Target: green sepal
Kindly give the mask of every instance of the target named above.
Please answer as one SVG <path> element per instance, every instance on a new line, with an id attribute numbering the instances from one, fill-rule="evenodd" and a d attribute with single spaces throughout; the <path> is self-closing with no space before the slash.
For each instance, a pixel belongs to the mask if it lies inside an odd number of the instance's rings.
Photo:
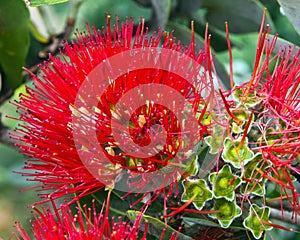
<path id="1" fill-rule="evenodd" d="M 264 142 L 263 143 L 263 144 L 269 146 L 270 146 L 277 143 L 275 142 L 277 141 L 283 137 L 283 134 L 277 133 L 276 132 L 278 131 L 272 128 L 268 128 L 265 132 L 264 134 L 264 138 L 259 139 Z M 281 130 L 279 129 L 278 129 L 279 131 Z"/>
<path id="2" fill-rule="evenodd" d="M 239 134 L 243 132 L 243 129 L 235 122 L 233 122 L 231 128 L 232 132 L 236 134 Z"/>
<path id="3" fill-rule="evenodd" d="M 212 122 L 212 116 L 210 112 L 208 111 L 206 111 L 201 118 L 201 119 L 200 123 L 207 126 L 208 124 L 209 126 Z M 206 103 L 202 102 L 199 105 L 198 112 L 196 114 L 196 119 L 199 119 L 202 114 L 202 111 L 199 111 L 204 109 Z"/>
<path id="4" fill-rule="evenodd" d="M 197 154 L 193 154 L 187 162 L 186 164 L 187 166 L 184 171 L 184 175 L 191 176 L 195 176 L 198 171 L 199 167 L 198 159 L 198 155 Z"/>
<path id="5" fill-rule="evenodd" d="M 248 145 L 248 141 L 247 137 L 245 138 L 243 143 L 239 149 L 238 148 L 242 140 L 242 136 L 237 139 L 233 140 L 227 137 L 224 141 L 224 149 L 222 153 L 222 157 L 224 161 L 229 163 L 233 165 L 236 168 L 240 169 L 242 165 L 244 165 L 250 161 L 254 158 L 254 152 L 249 149 Z"/>
<path id="6" fill-rule="evenodd" d="M 255 91 L 252 93 L 248 93 L 246 97 L 245 95 L 245 91 L 243 89 L 236 87 L 235 87 L 232 94 L 235 101 L 239 103 L 244 105 L 246 108 L 251 109 L 258 105 L 262 102 L 262 99 L 257 96 Z"/>
<path id="7" fill-rule="evenodd" d="M 248 121 L 251 114 L 251 111 L 250 111 L 246 109 L 242 106 L 241 105 L 234 109 L 231 109 L 232 113 L 238 120 L 242 122 L 246 122 Z"/>
<path id="8" fill-rule="evenodd" d="M 237 205 L 235 200 L 233 201 L 229 201 L 224 198 L 219 198 L 221 199 L 215 199 L 214 204 L 214 206 L 212 210 L 220 211 L 221 212 L 210 214 L 209 215 L 210 217 L 214 219 L 217 219 L 222 228 L 227 228 L 230 226 L 234 219 L 242 215 L 242 213 L 241 208 Z"/>
<path id="9" fill-rule="evenodd" d="M 251 122 L 250 125 L 247 131 L 249 132 L 251 130 L 252 122 L 253 122 L 255 118 L 253 114 L 252 116 L 252 119 L 250 120 L 251 113 L 252 112 L 248 110 L 242 105 L 240 105 L 235 108 L 236 109 L 231 109 L 232 114 L 235 116 L 235 119 L 230 119 L 231 127 L 231 131 L 237 134 L 244 132 L 244 128 L 246 127 L 248 121 L 252 121 Z"/>
<path id="10" fill-rule="evenodd" d="M 213 192 L 215 198 L 220 198 L 224 197 L 225 199 L 229 201 L 233 201 L 235 197 L 235 189 L 240 185 L 242 181 L 240 177 L 233 174 L 232 173 L 230 166 L 227 164 L 223 166 L 223 167 L 218 173 L 216 172 L 210 174 L 209 176 L 209 180 L 212 184 L 212 188 Z"/>
<path id="11" fill-rule="evenodd" d="M 265 193 L 265 184 L 267 180 L 267 179 L 262 176 L 261 171 L 264 173 L 269 166 L 267 162 L 262 159 L 262 155 L 260 153 L 255 155 L 254 159 L 248 163 L 246 165 L 244 168 L 244 172 L 243 176 L 245 180 L 245 181 L 241 186 L 241 193 L 245 194 L 249 194 L 250 193 L 259 196 L 263 196 Z"/>
<path id="12" fill-rule="evenodd" d="M 249 182 L 243 182 L 241 186 L 240 185 L 240 190 L 241 194 L 245 195 L 252 194 L 258 196 L 264 196 L 266 192 L 265 185 L 266 181 L 265 178 L 262 182 L 258 182 L 254 180 L 255 181 Z"/>
<path id="13" fill-rule="evenodd" d="M 206 201 L 213 199 L 213 195 L 207 184 L 205 180 L 201 179 L 197 179 L 197 180 L 186 178 L 188 179 L 183 180 L 182 183 L 184 190 L 183 195 L 182 193 L 181 200 L 182 202 L 186 202 L 188 201 L 195 196 L 193 203 L 196 209 L 201 210 L 204 206 Z"/>
<path id="14" fill-rule="evenodd" d="M 223 127 L 219 125 L 217 125 L 212 128 L 212 130 L 213 136 L 208 136 L 204 138 L 205 141 L 210 148 L 210 152 L 211 154 L 215 154 L 219 153 L 222 148 L 222 144 L 223 140 L 227 135 L 227 131 L 225 132 Z"/>
<path id="15" fill-rule="evenodd" d="M 271 230 L 273 227 L 262 222 L 269 222 L 270 208 L 268 207 L 264 207 L 260 208 L 255 204 L 253 204 L 250 209 L 250 211 L 248 217 L 244 219 L 243 223 L 244 227 L 251 231 L 251 232 L 255 239 L 260 239 L 264 230 Z"/>

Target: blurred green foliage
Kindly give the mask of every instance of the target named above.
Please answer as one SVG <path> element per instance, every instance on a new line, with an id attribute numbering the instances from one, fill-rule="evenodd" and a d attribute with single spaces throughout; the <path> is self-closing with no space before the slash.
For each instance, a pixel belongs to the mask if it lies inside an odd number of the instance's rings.
<path id="1" fill-rule="evenodd" d="M 1 157 L 0 172 L 0 238 L 6 239 L 12 236 L 11 234 L 14 230 L 13 224 L 17 221 L 21 221 L 28 230 L 30 227 L 29 221 L 31 217 L 30 210 L 31 212 L 31 207 L 29 205 L 39 199 L 32 191 L 20 192 L 25 188 L 32 187 L 32 182 L 26 181 L 26 178 L 14 172 L 21 171 L 26 157 L 23 156 L 14 149 L 0 144 L 0 159 Z"/>
<path id="2" fill-rule="evenodd" d="M 1 77 L 3 82 L 0 85 L 0 103 L 1 101 L 1 94 L 6 94 L 6 93 L 22 84 L 21 74 L 25 61 L 29 46 L 29 13 L 24 2 L 20 0 L 13 0 L 9 1 L 0 1 L 0 63 Z"/>

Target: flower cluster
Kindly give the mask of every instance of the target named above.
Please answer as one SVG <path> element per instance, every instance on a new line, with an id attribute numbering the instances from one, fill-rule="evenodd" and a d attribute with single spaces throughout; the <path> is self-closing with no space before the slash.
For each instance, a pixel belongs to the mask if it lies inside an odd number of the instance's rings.
<path id="1" fill-rule="evenodd" d="M 213 81 L 217 74 L 213 75 L 214 66 L 209 44 L 210 40 L 206 33 L 204 48 L 195 53 L 193 23 L 190 46 L 185 47 L 169 33 L 160 30 L 149 37 L 142 18 L 135 32 L 133 18 L 121 25 L 116 17 L 116 23 L 112 28 L 110 16 L 107 16 L 107 26 L 100 31 L 88 28 L 88 33 L 77 33 L 76 41 L 65 43 L 59 57 L 50 56 L 49 61 L 40 66 L 40 75 L 31 74 L 35 87 L 29 88 L 17 104 L 21 123 L 13 137 L 19 141 L 18 145 L 29 158 L 25 167 L 29 172 L 21 173 L 40 183 L 37 187 L 45 201 L 52 199 L 64 198 L 66 206 L 57 209 L 53 203 L 54 212 L 44 208 L 35 211 L 32 226 L 32 233 L 38 239 L 146 239 L 148 230 L 152 235 L 162 238 L 204 239 L 208 236 L 217 238 L 235 233 L 242 227 L 259 240 L 265 232 L 275 227 L 285 228 L 270 222 L 272 202 L 280 201 L 282 212 L 287 204 L 292 209 L 295 222 L 300 211 L 299 196 L 295 182 L 299 178 L 300 126 L 300 53 L 291 48 L 284 48 L 275 54 L 276 37 L 270 39 L 262 21 L 253 73 L 250 81 L 238 86 L 233 86 L 233 78 L 230 72 L 232 89 L 215 91 Z M 98 214 L 93 203 L 92 209 L 85 207 L 74 215 L 68 206 L 76 202 L 80 203 L 84 197 L 105 190 L 108 194 L 106 211 Z M 116 220 L 109 218 L 109 202 L 113 189 L 128 191 L 122 197 L 117 194 L 120 200 L 130 199 L 130 209 L 123 209 L 133 225 L 123 218 Z M 20 224 L 16 224 L 17 233 L 24 239 L 31 239 Z M 137 208 L 142 212 L 135 217 L 131 211 Z M 212 227 L 216 229 L 213 234 L 209 231 Z M 138 55 L 144 56 L 139 63 Z"/>
<path id="2" fill-rule="evenodd" d="M 284 48 L 278 53 L 273 53 L 277 38 L 269 39 L 267 35 L 268 27 L 260 32 L 256 57 L 255 67 L 250 81 L 240 86 L 235 86 L 229 91 L 219 91 L 221 99 L 223 98 L 226 123 L 223 129 L 219 126 L 207 127 L 211 134 L 204 138 L 212 154 L 219 153 L 220 159 L 219 164 L 205 174 L 201 174 L 201 180 L 198 172 L 183 181 L 184 192 L 181 197 L 181 201 L 192 203 L 196 213 L 211 211 L 210 217 L 217 220 L 222 228 L 229 228 L 233 221 L 240 222 L 246 229 L 250 230 L 256 239 L 260 239 L 264 231 L 277 227 L 285 228 L 272 223 L 269 219 L 273 202 L 280 202 L 281 210 L 290 209 L 293 213 L 293 218 L 296 223 L 300 207 L 296 179 L 300 173 L 298 168 L 300 131 L 299 119 L 300 109 L 300 76 L 299 59 L 300 51 L 295 53 L 293 48 Z M 212 119 L 216 118 L 215 113 L 210 113 Z M 274 61 L 276 66 L 271 67 Z"/>
<path id="3" fill-rule="evenodd" d="M 20 142 L 18 145 L 25 155 L 29 156 L 25 169 L 35 171 L 22 174 L 32 177 L 34 181 L 41 182 L 40 188 L 44 193 L 40 195 L 46 199 L 50 196 L 54 199 L 63 197 L 67 194 L 76 194 L 76 199 L 97 191 L 110 183 L 111 178 L 116 179 L 120 169 L 127 169 L 132 173 L 147 173 L 163 168 L 171 162 L 178 151 L 186 143 L 182 136 L 183 128 L 182 123 L 174 113 L 161 104 L 153 102 L 151 98 L 133 99 L 128 101 L 141 103 L 137 109 L 130 110 L 129 123 L 125 126 L 120 125 L 112 126 L 112 120 L 125 118 L 116 110 L 118 101 L 131 90 L 148 84 L 152 88 L 163 85 L 173 89 L 184 97 L 192 109 L 189 113 L 197 115 L 200 104 L 205 100 L 201 97 L 202 85 L 209 85 L 206 73 L 199 75 L 200 79 L 194 79 L 190 82 L 181 76 L 157 67 L 136 69 L 119 76 L 113 83 L 109 84 L 101 96 L 97 92 L 100 84 L 92 83 L 86 89 L 82 90 L 82 85 L 95 71 L 100 64 L 111 60 L 115 56 L 121 56 L 127 52 L 146 48 L 150 49 L 148 54 L 153 55 L 152 51 L 162 42 L 162 48 L 188 57 L 200 65 L 210 70 L 212 64 L 208 60 L 209 49 L 195 54 L 193 44 L 187 48 L 181 46 L 172 36 L 159 31 L 149 38 L 142 19 L 139 24 L 133 40 L 134 28 L 133 18 L 120 26 L 117 18 L 115 26 L 111 30 L 110 16 L 107 16 L 107 28 L 102 31 L 88 29 L 89 35 L 78 33 L 76 42 L 66 43 L 59 57 L 50 56 L 50 60 L 40 67 L 40 72 L 38 76 L 32 74 L 34 88 L 28 88 L 26 95 L 22 95 L 20 101 L 17 105 L 19 110 L 21 123 L 14 138 Z M 145 154 L 139 152 L 139 156 L 130 153 L 139 151 L 138 147 L 143 147 L 149 145 L 153 138 L 162 134 L 161 128 L 166 133 L 164 144 Z M 163 183 L 159 184 L 157 188 L 163 187 L 164 182 L 171 184 L 176 181 L 181 171 L 171 169 L 168 176 L 162 179 Z M 193 137 L 196 143 L 206 131 L 197 125 Z M 174 59 L 163 64 L 174 68 L 178 67 L 180 59 Z M 92 94 L 98 103 L 90 109 L 88 105 Z M 120 147 L 121 143 L 126 141 L 126 137 L 132 140 L 125 150 Z M 120 142 L 114 139 L 114 132 L 119 130 L 121 137 Z M 148 182 L 139 183 L 139 191 L 146 189 Z M 90 139 L 89 132 L 96 133 L 95 142 Z M 179 159 L 178 164 L 188 159 L 187 155 Z M 83 102 L 81 107 L 75 106 L 78 99 Z M 184 68 L 188 63 L 181 63 L 183 71 L 188 72 Z M 127 131 L 129 125 L 129 132 L 125 138 L 123 133 Z M 86 165 L 91 166 L 95 171 L 88 169 Z M 130 69 L 130 61 L 125 68 Z M 189 69 L 190 73 L 197 70 Z M 100 156 L 99 151 L 105 153 Z M 147 178 L 154 178 L 153 174 Z M 198 113 L 197 120 L 201 117 Z M 142 182 L 144 178 L 137 180 Z"/>
<path id="4" fill-rule="evenodd" d="M 109 207 L 104 212 L 104 204 L 99 213 L 97 211 L 94 202 L 92 204 L 92 208 L 88 208 L 85 205 L 82 210 L 80 204 L 75 215 L 68 206 L 63 206 L 58 209 L 57 208 L 53 201 L 52 203 L 53 210 L 43 208 L 40 210 L 34 206 L 34 212 L 31 214 L 35 217 L 31 222 L 32 227 L 31 231 L 36 240 L 68 239 L 72 240 L 79 239 L 77 240 L 90 239 L 102 239 L 121 240 L 125 239 L 132 240 L 138 239 L 147 240 L 147 235 L 148 223 L 146 222 L 142 223 L 142 212 L 138 215 L 131 225 L 130 221 L 126 221 L 120 216 L 116 221 L 113 216 L 110 222 L 109 217 Z M 14 237 L 19 240 L 19 239 L 28 240 L 32 239 L 28 233 L 18 221 L 15 226 L 17 233 L 13 233 Z M 178 234 L 172 234 L 168 237 L 172 240 L 178 239 Z M 163 230 L 161 234 L 162 239 L 165 235 L 165 230 Z M 143 228 L 143 233 L 141 230 L 141 225 Z"/>

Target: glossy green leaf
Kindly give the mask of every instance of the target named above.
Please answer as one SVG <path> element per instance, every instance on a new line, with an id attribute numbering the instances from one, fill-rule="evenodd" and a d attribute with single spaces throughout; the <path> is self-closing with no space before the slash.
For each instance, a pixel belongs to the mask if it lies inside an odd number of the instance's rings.
<path id="1" fill-rule="evenodd" d="M 277 0 L 283 9 L 285 14 L 288 18 L 300 36 L 300 1 L 298 0 Z"/>
<path id="2" fill-rule="evenodd" d="M 213 48 L 216 52 L 224 51 L 228 52 L 228 47 L 226 39 L 225 26 L 221 29 L 217 28 L 212 24 L 206 20 L 206 9 L 202 8 L 200 8 L 196 10 L 198 11 L 193 11 L 189 14 L 186 15 L 191 15 L 190 18 L 194 20 L 196 28 L 195 29 L 196 32 L 201 35 L 205 32 L 207 22 L 208 24 L 208 29 L 209 33 L 211 36 L 210 43 Z"/>
<path id="3" fill-rule="evenodd" d="M 186 45 L 190 45 L 191 39 L 191 30 L 185 26 L 183 25 L 172 22 L 173 23 L 168 23 L 168 28 L 174 30 L 174 36 L 179 39 L 182 43 Z M 225 88 L 229 89 L 230 87 L 229 76 L 222 62 L 221 62 L 213 49 L 211 49 L 212 53 L 214 56 L 214 63 L 216 70 L 217 73 L 221 81 Z M 201 48 L 203 48 L 204 44 L 204 39 L 199 35 L 195 32 L 195 51 L 197 52 Z"/>
<path id="4" fill-rule="evenodd" d="M 232 52 L 233 50 L 234 61 L 245 61 L 252 69 L 254 66 L 255 58 L 256 58 L 255 54 L 255 50 L 256 48 L 259 35 L 258 33 L 249 33 L 247 34 L 240 35 L 236 34 L 231 34 L 230 37 L 233 47 Z M 295 46 L 295 44 L 277 36 L 277 40 L 273 52 L 276 53 L 283 49 L 285 47 L 295 47 L 295 49 L 293 53 L 292 52 L 292 56 L 295 56 L 300 49 L 300 47 L 299 46 Z M 270 42 L 274 37 L 274 35 L 270 34 L 267 37 Z M 227 51 L 224 55 L 228 58 L 228 54 Z M 249 79 L 246 80 L 250 80 L 250 73 L 249 75 Z M 226 59 L 224 58 L 223 62 Z M 273 30 L 273 26 L 271 26 L 272 28 Z"/>
<path id="5" fill-rule="evenodd" d="M 16 88 L 13 95 L 8 99 L 0 105 L 0 113 L 2 113 L 2 117 L 1 122 L 7 127 L 13 129 L 18 126 L 19 121 L 6 117 L 9 116 L 15 118 L 19 118 L 19 115 L 17 111 L 17 107 L 14 105 L 10 103 L 12 102 L 21 100 L 20 99 L 20 94 L 26 95 L 26 87 L 28 86 L 32 87 L 32 82 L 28 82 L 27 84 L 23 84 L 19 86 L 21 87 Z"/>
<path id="6" fill-rule="evenodd" d="M 199 169 L 198 170 L 198 174 L 197 174 L 199 178 L 205 178 L 215 166 L 218 162 L 219 157 L 215 154 L 213 154 L 209 153 L 210 147 L 208 146 L 203 146 L 202 148 L 198 150 L 198 161 L 200 165 Z"/>
<path id="7" fill-rule="evenodd" d="M 138 217 L 142 217 L 141 221 L 140 226 L 143 231 L 143 226 L 146 221 L 148 222 L 148 232 L 152 235 L 159 238 L 161 235 L 163 231 L 164 233 L 164 239 L 170 239 L 172 235 L 178 236 L 177 240 L 192 240 L 192 238 L 181 233 L 179 233 L 174 229 L 167 225 L 163 222 L 156 218 L 152 217 L 148 215 L 141 215 L 142 213 L 138 211 L 130 210 L 127 211 L 127 216 L 130 220 L 131 222 L 135 222 L 135 221 Z"/>
<path id="8" fill-rule="evenodd" d="M 0 66 L 2 82 L 2 93 L 6 92 L 17 87 L 22 83 L 22 79 L 21 75 L 22 71 L 22 68 L 25 64 L 25 60 L 29 47 L 29 13 L 24 2 L 21 0 L 12 0 L 8 1 L 0 1 Z"/>
<path id="9" fill-rule="evenodd" d="M 50 5 L 62 3 L 70 1 L 68 0 L 25 0 L 26 4 L 32 7 L 35 7 L 43 5 Z"/>
<path id="10" fill-rule="evenodd" d="M 207 22 L 213 25 L 222 30 L 224 30 L 224 23 L 226 20 L 229 24 L 229 31 L 236 33 L 244 33 L 258 31 L 260 27 L 264 9 L 264 6 L 256 0 L 241 0 L 237 1 L 225 0 L 204 0 L 203 3 L 202 8 L 205 8 L 207 10 L 206 17 Z M 273 26 L 271 19 L 267 16 L 266 22 Z"/>

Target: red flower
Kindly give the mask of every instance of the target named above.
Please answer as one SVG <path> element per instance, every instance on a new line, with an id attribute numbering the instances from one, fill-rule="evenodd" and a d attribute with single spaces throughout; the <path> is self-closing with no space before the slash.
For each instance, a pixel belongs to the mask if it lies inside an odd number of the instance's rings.
<path id="1" fill-rule="evenodd" d="M 271 59 L 266 58 L 264 65 L 269 67 L 272 61 L 277 61 L 273 71 L 262 68 L 266 77 L 261 79 L 257 84 L 257 92 L 261 95 L 264 102 L 265 111 L 262 115 L 266 121 L 261 121 L 264 135 L 268 142 L 267 146 L 261 146 L 261 151 L 265 159 L 271 161 L 272 165 L 269 172 L 272 172 L 272 181 L 277 183 L 280 189 L 281 196 L 288 201 L 295 213 L 295 222 L 300 208 L 299 198 L 292 173 L 296 176 L 300 176 L 300 172 L 297 168 L 300 155 L 300 100 L 300 51 L 295 53 L 293 48 L 288 49 L 286 48 L 277 53 L 275 59 Z M 266 51 L 271 53 L 276 40 L 276 37 L 273 44 L 267 44 Z"/>
<path id="2" fill-rule="evenodd" d="M 59 240 L 63 239 L 76 240 L 82 240 L 86 239 L 90 240 L 95 239 L 125 240 L 147 239 L 148 224 L 144 223 L 144 233 L 141 232 L 141 226 L 142 215 L 138 216 L 133 224 L 125 221 L 120 216 L 116 221 L 113 217 L 110 222 L 108 215 L 108 207 L 104 213 L 102 209 L 98 214 L 93 203 L 93 208 L 84 207 L 81 211 L 79 207 L 76 214 L 73 214 L 70 208 L 66 206 L 60 207 L 60 213 L 53 202 L 53 210 L 42 208 L 41 211 L 34 207 L 35 212 L 33 212 L 34 220 L 30 221 L 32 226 L 31 232 L 36 240 Z M 16 233 L 12 233 L 16 239 L 30 240 L 31 238 L 29 234 L 22 226 L 19 222 L 15 224 Z M 175 240 L 178 236 L 176 234 L 172 234 L 171 239 Z M 164 233 L 163 231 L 162 236 L 163 238 Z"/>
<path id="3" fill-rule="evenodd" d="M 240 96 L 241 104 L 250 105 L 256 102 L 252 107 L 256 120 L 253 123 L 256 142 L 251 142 L 252 149 L 256 152 L 261 152 L 263 160 L 270 168 L 258 172 L 265 178 L 276 184 L 276 187 L 280 193 L 280 201 L 288 201 L 294 211 L 296 222 L 300 207 L 299 198 L 299 194 L 294 183 L 295 179 L 292 175 L 300 177 L 300 171 L 297 166 L 300 158 L 300 58 L 300 50 L 295 51 L 295 47 L 283 47 L 277 53 L 274 51 L 277 41 L 277 35 L 272 39 L 268 37 L 268 26 L 263 30 L 263 21 L 258 43 L 256 58 L 251 80 L 241 86 L 235 88 L 244 93 Z"/>
<path id="4" fill-rule="evenodd" d="M 134 36 L 134 23 L 132 19 L 120 26 L 118 20 L 112 30 L 108 15 L 106 28 L 99 31 L 88 29 L 88 34 L 78 34 L 76 42 L 65 43 L 60 57 L 50 56 L 50 60 L 39 66 L 41 73 L 37 76 L 33 74 L 34 88 L 27 88 L 27 93 L 21 96 L 21 100 L 17 103 L 21 123 L 14 138 L 20 141 L 18 145 L 27 156 L 31 157 L 24 168 L 31 171 L 23 174 L 42 184 L 37 187 L 44 192 L 41 197 L 50 196 L 54 199 L 70 194 L 76 194 L 75 200 L 100 189 L 105 185 L 111 185 L 123 168 L 136 175 L 128 180 L 136 191 L 149 191 L 161 188 L 169 184 L 177 183 L 178 175 L 183 169 L 172 169 L 160 175 L 161 179 L 154 180 L 149 190 L 149 179 L 153 180 L 157 174 L 148 175 L 147 180 L 139 175 L 159 170 L 168 165 L 177 166 L 190 157 L 187 151 L 197 144 L 206 130 L 198 124 L 204 115 L 198 113 L 199 105 L 205 103 L 204 90 L 211 89 L 211 66 L 209 44 L 196 55 L 194 50 L 193 33 L 191 45 L 185 48 L 170 35 L 159 31 L 148 38 L 148 31 L 144 29 L 144 23 L 141 19 Z M 149 96 L 156 95 L 158 100 L 162 86 L 171 89 L 185 99 L 188 105 L 185 117 L 180 118 L 163 104 L 153 102 Z M 131 94 L 130 90 L 137 88 L 141 89 L 149 86 L 148 94 L 139 92 L 136 98 L 127 101 L 141 104 L 120 115 L 115 108 L 125 94 Z M 119 64 L 125 64 L 128 70 L 112 81 L 105 71 L 115 75 L 119 75 L 119 68 L 111 68 L 115 56 L 123 56 L 129 52 L 134 55 Z M 136 66 L 134 54 L 138 51 L 144 54 L 143 64 L 153 58 L 156 65 L 161 64 L 167 68 Z M 96 72 L 100 77 L 104 77 L 109 83 L 103 91 L 101 82 L 93 82 L 85 88 L 85 82 L 93 78 L 95 71 L 101 64 L 107 67 Z M 160 144 L 163 137 L 164 144 L 156 146 L 150 151 L 139 151 L 139 147 L 146 147 L 156 139 Z M 181 110 L 175 99 L 164 94 L 165 102 L 169 102 L 175 111 Z M 161 41 L 163 49 L 174 54 L 155 55 Z M 113 119 L 121 120 L 127 113 L 128 118 L 125 126 L 119 121 L 117 126 L 112 126 Z M 88 106 L 91 98 L 97 99 L 95 106 Z M 129 139 L 132 143 L 126 145 L 126 150 L 120 146 Z M 189 120 L 186 115 L 191 115 L 197 125 L 191 125 L 193 121 Z M 182 153 L 175 162 L 174 158 L 181 148 Z M 115 132 L 119 134 L 119 141 L 115 140 Z M 191 60 L 198 66 L 191 66 Z M 136 151 L 140 156 L 131 154 Z M 90 138 L 95 133 L 96 138 Z M 175 72 L 180 72 L 184 77 Z M 184 108 L 180 114 L 184 114 Z M 99 93 L 102 89 L 104 94 Z"/>

